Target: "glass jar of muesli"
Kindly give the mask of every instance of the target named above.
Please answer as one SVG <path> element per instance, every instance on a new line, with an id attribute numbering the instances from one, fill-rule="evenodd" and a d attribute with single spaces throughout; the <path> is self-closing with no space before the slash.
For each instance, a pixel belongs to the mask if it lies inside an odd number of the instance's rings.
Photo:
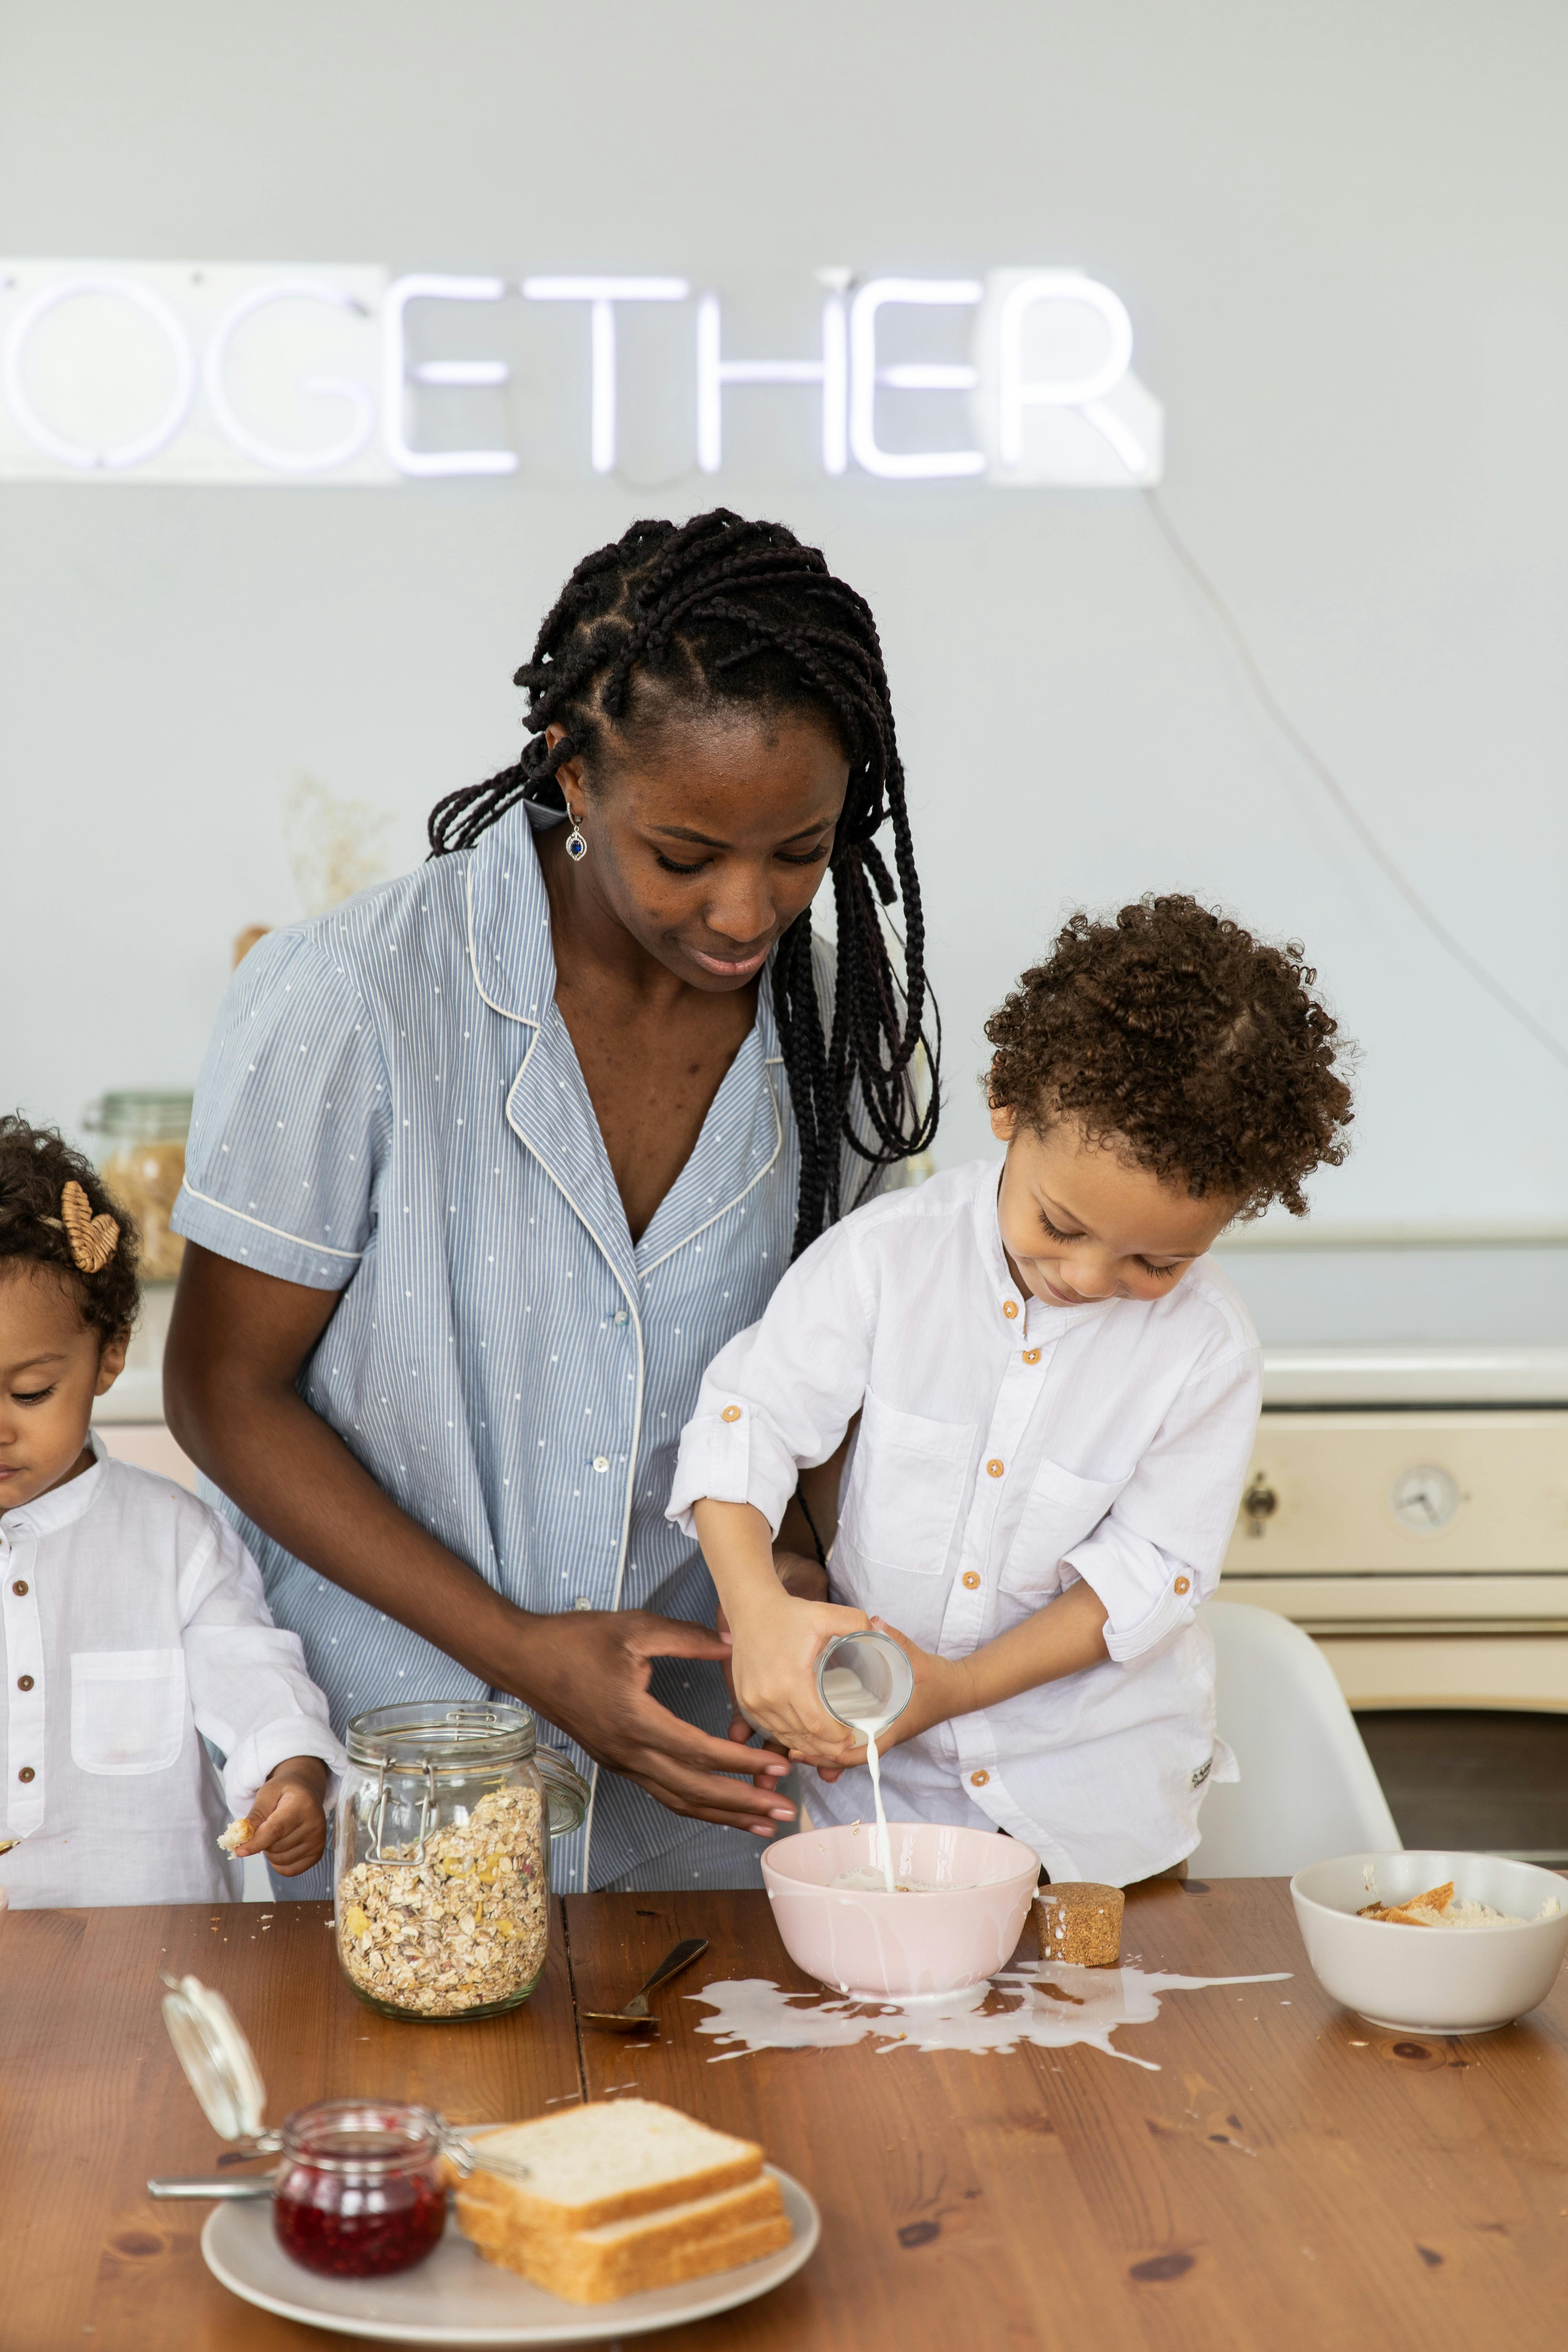
<path id="1" fill-rule="evenodd" d="M 581 1824 L 588 1789 L 565 1759 L 537 1748 L 532 1714 L 515 1703 L 425 1703 L 379 1708 L 352 1719 L 345 1740 L 351 1763 L 341 1788 L 336 1816 L 335 1925 L 340 1962 L 358 1997 L 387 2014 L 432 2020 L 485 2017 L 511 2008 L 529 1997 L 543 1970 L 548 1948 L 549 1840 Z"/>

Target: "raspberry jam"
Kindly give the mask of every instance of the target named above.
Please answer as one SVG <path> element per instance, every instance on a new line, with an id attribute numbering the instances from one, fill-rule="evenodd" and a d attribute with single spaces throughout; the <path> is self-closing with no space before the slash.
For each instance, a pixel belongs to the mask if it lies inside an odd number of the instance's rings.
<path id="1" fill-rule="evenodd" d="M 293 2260 L 314 2271 L 342 2277 L 376 2277 L 409 2269 L 427 2258 L 444 2233 L 447 2200 L 440 2163 L 442 2129 L 438 2117 L 421 2106 L 355 2100 L 320 2103 L 289 2117 L 282 2128 L 283 2149 L 273 2189 L 273 2213 L 276 2239 Z"/>

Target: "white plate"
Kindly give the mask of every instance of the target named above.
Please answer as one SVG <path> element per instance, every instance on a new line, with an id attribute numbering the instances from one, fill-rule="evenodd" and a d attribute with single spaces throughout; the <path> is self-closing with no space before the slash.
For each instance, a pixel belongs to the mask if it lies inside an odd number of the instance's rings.
<path id="1" fill-rule="evenodd" d="M 289 2259 L 274 2237 L 270 2204 L 263 2200 L 216 2205 L 202 2231 L 202 2252 L 215 2277 L 239 2298 L 278 2315 L 330 2331 L 397 2344 L 479 2347 L 581 2344 L 640 2335 L 729 2310 L 763 2294 L 799 2271 L 816 2249 L 821 2227 L 816 2207 L 808 2193 L 789 2176 L 771 2166 L 765 2169 L 778 2182 L 794 2234 L 792 2244 L 756 2262 L 700 2279 L 593 2305 L 571 2304 L 484 2260 L 450 2219 L 443 2239 L 426 2263 L 406 2273 L 379 2280 L 341 2280 L 310 2272 Z"/>

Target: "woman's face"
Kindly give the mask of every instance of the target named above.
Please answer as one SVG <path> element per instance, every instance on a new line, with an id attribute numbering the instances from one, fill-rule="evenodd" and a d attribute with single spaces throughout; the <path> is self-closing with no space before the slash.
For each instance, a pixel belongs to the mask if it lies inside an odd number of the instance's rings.
<path id="1" fill-rule="evenodd" d="M 589 853 L 577 866 L 556 866 L 561 883 L 595 902 L 647 951 L 688 984 L 711 993 L 733 991 L 753 979 L 776 940 L 813 898 L 826 867 L 847 786 L 848 763 L 830 726 L 807 712 L 770 714 L 741 709 L 704 717 L 673 716 L 626 742 L 588 790 L 580 762 L 566 761 L 557 772 L 570 812 L 579 824 Z M 546 738 L 553 746 L 564 730 L 552 726 Z"/>

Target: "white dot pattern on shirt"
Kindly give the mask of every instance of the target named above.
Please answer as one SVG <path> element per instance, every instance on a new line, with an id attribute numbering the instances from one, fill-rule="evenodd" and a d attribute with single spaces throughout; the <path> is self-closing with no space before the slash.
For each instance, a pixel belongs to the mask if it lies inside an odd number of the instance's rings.
<path id="1" fill-rule="evenodd" d="M 614 1603 L 628 1604 L 701 1619 L 713 1605 L 694 1547 L 662 1517 L 674 1435 L 689 1413 L 701 1371 L 728 1337 L 760 1314 L 790 1247 L 798 1150 L 765 990 L 757 1031 L 730 1068 L 690 1161 L 633 1253 L 569 1042 L 554 1008 L 548 922 L 516 880 L 499 891 L 494 845 L 519 831 L 509 817 L 475 852 L 434 862 L 324 918 L 270 936 L 237 973 L 198 1099 L 188 1160 L 191 1184 L 216 1203 L 240 1202 L 247 1221 L 184 1196 L 179 1222 L 197 1241 L 288 1280 L 347 1290 L 305 1379 L 306 1392 L 392 1495 L 523 1606 L 560 1607 L 558 1550 L 569 1543 L 592 1607 Z M 429 1682 L 434 1653 L 249 1530 L 281 1620 L 297 1628 L 342 1719 L 351 1688 L 369 1706 L 397 1678 Z M 628 1871 L 669 1841 L 670 1816 L 609 1774 L 595 1802 L 593 1882 Z M 480 1005 L 468 954 L 469 877 L 486 994 L 546 1017 L 538 1027 Z M 719 1687 L 693 1682 L 695 1719 L 721 1733 Z M 580 1834 L 554 1850 L 562 1885 L 579 1884 Z M 585 1438 L 608 1467 L 572 1488 Z M 444 1688 L 471 1696 L 475 1679 L 443 1664 Z"/>

